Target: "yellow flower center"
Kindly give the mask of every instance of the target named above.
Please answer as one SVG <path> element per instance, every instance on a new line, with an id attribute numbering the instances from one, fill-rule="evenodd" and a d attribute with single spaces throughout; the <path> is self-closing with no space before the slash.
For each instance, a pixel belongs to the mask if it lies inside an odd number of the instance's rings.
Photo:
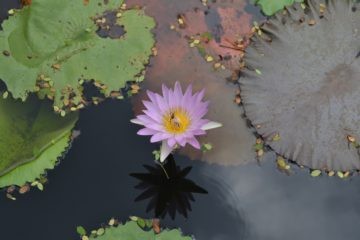
<path id="1" fill-rule="evenodd" d="M 183 109 L 179 108 L 174 108 L 176 109 L 172 109 L 163 115 L 163 124 L 165 128 L 169 133 L 176 134 L 180 134 L 185 132 L 188 128 L 191 122 L 187 112 Z"/>

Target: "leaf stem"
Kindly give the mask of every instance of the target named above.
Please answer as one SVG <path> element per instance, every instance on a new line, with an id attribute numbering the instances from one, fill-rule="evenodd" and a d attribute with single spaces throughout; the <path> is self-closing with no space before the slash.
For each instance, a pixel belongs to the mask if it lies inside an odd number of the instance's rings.
<path id="1" fill-rule="evenodd" d="M 168 180 L 170 179 L 168 174 L 162 163 L 160 163 L 160 165 L 164 172 Z"/>

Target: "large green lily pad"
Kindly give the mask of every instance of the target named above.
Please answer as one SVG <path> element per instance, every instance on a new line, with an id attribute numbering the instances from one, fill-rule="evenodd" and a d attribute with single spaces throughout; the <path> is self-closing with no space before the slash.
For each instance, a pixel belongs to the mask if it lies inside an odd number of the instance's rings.
<path id="1" fill-rule="evenodd" d="M 68 141 L 70 132 L 78 118 L 78 114 L 72 113 L 65 117 L 60 117 L 53 112 L 50 101 L 40 101 L 35 96 L 31 96 L 25 103 L 11 98 L 5 99 L 0 99 L 0 155 L 0 177 L 2 177 L 14 169 L 20 175 L 33 174 L 16 168 L 25 163 L 31 163 L 40 159 L 38 158 L 44 158 L 43 161 L 54 161 L 59 156 L 66 146 Z M 23 165 L 21 169 L 26 170 Z M 37 167 L 42 168 L 42 166 Z"/>
<path id="2" fill-rule="evenodd" d="M 152 229 L 147 231 L 142 228 L 134 221 L 130 221 L 122 225 L 115 227 L 111 227 L 106 229 L 105 233 L 101 236 L 94 237 L 90 237 L 90 240 L 94 239 L 99 240 L 113 240 L 117 239 L 136 240 L 192 240 L 191 237 L 182 236 L 181 231 L 176 229 L 170 230 L 163 230 L 160 234 L 156 234 Z"/>
<path id="3" fill-rule="evenodd" d="M 99 83 L 105 96 L 109 96 L 112 91 L 118 91 L 130 80 L 134 80 L 135 76 L 140 73 L 148 62 L 154 41 L 151 29 L 156 25 L 153 19 L 145 15 L 143 11 L 138 9 L 122 10 L 123 0 L 92 0 L 87 2 L 82 0 L 66 0 L 60 1 L 50 0 L 33 0 L 31 5 L 19 10 L 2 24 L 3 29 L 0 33 L 0 77 L 6 84 L 9 90 L 15 98 L 27 99 L 28 92 L 38 91 L 55 99 L 55 109 L 69 109 L 76 110 L 81 103 L 82 97 L 82 84 L 84 80 L 93 80 Z M 125 34 L 118 38 L 103 38 L 97 35 L 98 26 L 96 22 L 103 24 L 106 20 L 102 17 L 112 11 L 117 13 L 117 25 L 123 26 Z"/>

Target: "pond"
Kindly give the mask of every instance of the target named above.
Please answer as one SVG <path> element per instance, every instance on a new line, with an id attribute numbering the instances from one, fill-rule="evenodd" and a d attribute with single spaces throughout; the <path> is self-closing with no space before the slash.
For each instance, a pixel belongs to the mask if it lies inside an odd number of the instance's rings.
<path id="1" fill-rule="evenodd" d="M 313 239 L 336 240 L 340 239 L 357 240 L 360 233 L 360 180 L 357 175 L 347 179 L 323 176 L 315 178 L 310 176 L 309 171 L 293 165 L 289 176 L 278 170 L 276 164 L 276 154 L 269 150 L 260 161 L 251 160 L 246 164 L 229 165 L 190 159 L 180 154 L 174 154 L 175 164 L 181 169 L 193 167 L 186 177 L 208 193 L 193 193 L 194 201 L 190 200 L 191 208 L 187 213 L 187 218 L 178 212 L 173 219 L 168 213 L 161 221 L 162 225 L 172 228 L 180 228 L 185 235 L 194 235 L 197 240 L 231 240 L 238 239 L 251 240 L 260 239 L 275 240 L 290 239 L 294 240 Z M 126 98 L 122 100 L 109 99 L 96 106 L 92 106 L 81 110 L 75 129 L 80 131 L 79 137 L 74 140 L 71 147 L 54 170 L 48 172 L 44 191 L 33 189 L 27 194 L 17 196 L 16 202 L 6 198 L 4 191 L 0 195 L 0 224 L 2 231 L 2 239 L 21 240 L 50 240 L 79 239 L 76 227 L 81 225 L 87 229 L 96 229 L 113 217 L 125 221 L 132 215 L 148 218 L 155 218 L 153 208 L 146 212 L 150 200 L 134 201 L 144 191 L 136 187 L 140 181 L 129 174 L 149 172 L 143 165 L 156 166 L 152 152 L 159 146 L 150 143 L 148 138 L 137 136 L 138 126 L 129 122 L 134 118 L 133 106 L 137 100 Z M 165 8 L 173 9 L 169 12 L 180 14 L 202 6 L 200 0 L 195 4 L 191 1 L 153 0 L 165 4 L 156 6 L 160 13 Z M 162 80 L 167 76 L 178 78 L 193 75 L 185 72 L 175 72 L 176 66 L 165 67 L 173 63 L 167 62 L 164 66 L 163 73 L 156 66 L 158 60 L 151 60 L 148 76 Z M 19 6 L 19 2 L 14 0 L 1 0 L 0 5 L 0 22 L 6 18 L 8 10 Z M 257 9 L 247 2 L 244 11 L 258 21 L 264 20 Z M 135 0 L 128 3 L 144 5 L 147 14 L 152 15 L 150 10 L 155 8 L 153 3 L 146 4 L 147 1 Z M 172 23 L 163 22 L 158 25 L 165 32 L 172 31 L 164 28 Z M 207 21 L 210 26 L 216 22 L 211 16 Z M 234 2 L 223 0 L 222 4 L 230 6 Z M 162 21 L 167 21 L 171 17 L 164 15 Z M 143 88 L 150 87 L 151 83 L 144 83 Z M 158 45 L 159 55 L 162 45 Z M 180 67 L 190 63 L 180 63 Z M 164 173 L 159 169 L 159 175 Z M 173 21 L 176 23 L 176 14 Z"/>

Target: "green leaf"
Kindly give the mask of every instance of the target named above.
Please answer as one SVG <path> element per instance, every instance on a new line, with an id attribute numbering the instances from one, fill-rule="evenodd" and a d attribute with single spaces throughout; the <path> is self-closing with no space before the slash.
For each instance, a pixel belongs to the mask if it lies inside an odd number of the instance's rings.
<path id="1" fill-rule="evenodd" d="M 83 228 L 85 227 L 79 226 L 76 228 L 77 233 L 81 236 L 82 236 L 86 235 L 86 230 Z"/>
<path id="2" fill-rule="evenodd" d="M 44 152 L 65 136 L 67 136 L 73 127 L 77 119 L 77 114 L 69 114 L 66 118 L 58 116 L 52 112 L 51 104 L 47 101 L 40 101 L 35 97 L 31 97 L 24 103 L 9 98 L 5 100 L 0 98 L 0 149 L 0 178 L 22 164 L 33 161 L 40 157 Z"/>
<path id="3" fill-rule="evenodd" d="M 257 5 L 259 5 L 264 13 L 269 16 L 270 16 L 281 10 L 286 6 L 290 6 L 291 5 L 295 3 L 293 2 L 303 2 L 303 0 L 258 0 L 256 1 L 255 1 Z"/>
<path id="4" fill-rule="evenodd" d="M 317 177 L 321 175 L 321 170 L 314 170 L 312 171 L 311 172 L 311 176 L 313 177 Z"/>
<path id="5" fill-rule="evenodd" d="M 140 218 L 138 218 L 137 223 L 141 228 L 145 228 L 146 224 L 144 219 Z"/>
<path id="6" fill-rule="evenodd" d="M 172 229 L 174 230 L 167 230 L 163 231 L 158 235 L 156 235 L 156 240 L 192 240 L 192 238 L 190 237 L 186 237 L 182 236 L 181 231 L 177 229 Z"/>
<path id="7" fill-rule="evenodd" d="M 153 224 L 153 223 L 151 219 L 146 219 L 145 222 L 147 228 L 151 228 Z"/>
<path id="8" fill-rule="evenodd" d="M 258 143 L 260 144 L 255 144 L 254 147 L 255 151 L 260 151 L 258 150 L 264 149 L 264 144 L 262 143 Z"/>
<path id="9" fill-rule="evenodd" d="M 112 240 L 117 239 L 136 240 L 140 240 L 138 239 L 145 240 L 192 240 L 192 237 L 184 237 L 179 230 L 165 230 L 156 235 L 152 229 L 148 231 L 142 229 L 137 223 L 133 221 L 129 221 L 123 225 L 120 225 L 116 227 L 111 227 L 107 228 L 105 233 L 101 236 L 94 237 L 90 237 L 90 240 Z"/>
<path id="10" fill-rule="evenodd" d="M 50 102 L 40 101 L 35 98 L 30 98 L 24 103 L 9 98 L 5 100 L 0 99 L 0 132 L 1 136 L 0 143 L 0 165 L 2 174 L 0 177 L 0 187 L 4 187 L 13 185 L 22 186 L 27 182 L 33 182 L 41 191 L 42 185 L 39 181 L 34 182 L 37 179 L 48 169 L 53 169 L 58 158 L 65 151 L 69 144 L 71 132 L 78 118 L 77 114 L 71 114 L 64 118 L 58 116 L 53 113 Z"/>
<path id="11" fill-rule="evenodd" d="M 37 186 L 37 188 L 41 191 L 45 190 L 44 189 L 44 187 L 42 183 L 38 183 Z"/>
<path id="12" fill-rule="evenodd" d="M 96 233 L 98 237 L 99 236 L 100 236 L 104 234 L 105 233 L 105 229 L 103 228 L 99 228 Z"/>
<path id="13" fill-rule="evenodd" d="M 106 4 L 101 0 L 92 0 L 85 6 L 81 0 L 65 0 L 61 1 L 33 0 L 31 5 L 18 11 L 2 24 L 3 29 L 0 33 L 0 53 L 5 51 L 10 54 L 0 54 L 0 78 L 4 80 L 9 90 L 15 98 L 26 98 L 28 92 L 39 91 L 35 86 L 41 84 L 39 95 L 44 96 L 49 95 L 55 98 L 55 105 L 61 109 L 67 109 L 80 105 L 83 90 L 79 80 L 93 80 L 104 85 L 103 92 L 108 97 L 112 91 L 116 91 L 125 86 L 126 82 L 134 79 L 136 75 L 140 73 L 148 62 L 154 40 L 151 30 L 155 25 L 154 20 L 144 14 L 143 10 L 136 9 L 124 10 L 118 10 L 124 0 L 108 0 Z M 102 38 L 96 34 L 98 27 L 94 20 L 100 18 L 104 13 L 122 11 L 121 17 L 116 20 L 116 26 L 124 26 L 125 34 L 119 38 Z"/>

